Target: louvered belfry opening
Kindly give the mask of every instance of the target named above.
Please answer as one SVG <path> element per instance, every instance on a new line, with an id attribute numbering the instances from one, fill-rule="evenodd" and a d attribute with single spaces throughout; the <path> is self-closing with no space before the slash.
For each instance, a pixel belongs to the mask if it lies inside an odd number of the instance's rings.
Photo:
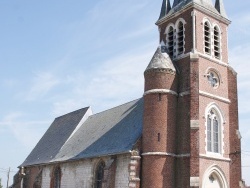
<path id="1" fill-rule="evenodd" d="M 177 40 L 177 55 L 179 55 L 183 53 L 184 51 L 184 26 L 182 22 L 179 22 L 178 25 Z"/>
<path id="2" fill-rule="evenodd" d="M 219 30 L 217 26 L 215 26 L 214 29 L 214 54 L 215 58 L 220 59 L 220 39 Z"/>
<path id="3" fill-rule="evenodd" d="M 168 30 L 168 39 L 167 37 L 168 45 L 168 53 L 170 57 L 173 57 L 174 53 L 174 30 L 172 26 L 170 26 Z"/>
<path id="4" fill-rule="evenodd" d="M 204 34 L 205 48 L 205 53 L 210 55 L 211 53 L 211 37 L 210 26 L 208 22 L 205 22 L 204 27 Z"/>

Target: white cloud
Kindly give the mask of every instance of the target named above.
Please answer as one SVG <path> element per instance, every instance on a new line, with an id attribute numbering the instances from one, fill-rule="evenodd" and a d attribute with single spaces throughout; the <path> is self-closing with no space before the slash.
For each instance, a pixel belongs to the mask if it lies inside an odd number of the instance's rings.
<path id="1" fill-rule="evenodd" d="M 238 81 L 239 101 L 239 112 L 242 114 L 249 114 L 250 112 L 250 107 L 249 109 L 250 103 L 250 101 L 248 100 L 250 93 L 250 89 L 249 71 L 247 67 L 249 67 L 249 63 L 250 55 L 249 50 L 250 52 L 250 46 L 249 44 L 245 44 L 243 45 L 234 47 L 234 48 L 230 50 L 230 63 L 234 69 L 238 72 Z"/>
<path id="2" fill-rule="evenodd" d="M 4 79 L 2 82 L 2 84 L 4 87 L 11 88 L 15 87 L 18 82 L 18 81 L 12 78 L 8 79 Z"/>
<path id="3" fill-rule="evenodd" d="M 32 101 L 37 99 L 38 98 L 43 97 L 55 87 L 55 86 L 59 84 L 59 80 L 57 79 L 53 73 L 49 72 L 39 72 L 35 74 L 35 76 L 32 81 L 32 85 L 29 91 L 26 93 L 24 98 L 28 101 Z"/>
<path id="4" fill-rule="evenodd" d="M 65 83 L 67 83 L 71 90 L 70 94 L 64 95 L 65 97 L 70 96 L 67 98 L 61 98 L 53 103 L 53 112 L 56 116 L 64 114 L 76 109 L 91 105 L 94 112 L 97 112 L 120 104 L 143 96 L 143 88 L 144 84 L 143 73 L 151 58 L 156 47 L 153 43 L 143 47 L 132 52 L 125 53 L 112 58 L 107 61 L 103 62 L 98 62 L 99 66 L 95 68 L 91 75 L 87 72 L 79 71 L 77 74 L 68 76 L 65 80 Z"/>
<path id="5" fill-rule="evenodd" d="M 8 135 L 8 137 L 12 137 L 19 141 L 22 145 L 28 149 L 31 150 L 41 137 L 45 130 L 48 126 L 50 122 L 48 121 L 27 121 L 23 120 L 25 116 L 23 113 L 18 112 L 14 112 L 10 114 L 9 114 L 3 118 L 0 122 L 0 127 L 5 131 L 1 133 L 4 134 L 8 132 L 12 135 Z"/>
<path id="6" fill-rule="evenodd" d="M 126 40 L 128 39 L 141 37 L 143 35 L 151 33 L 155 30 L 155 26 L 153 25 L 149 25 L 151 26 L 141 27 L 141 29 L 134 31 L 133 29 L 133 32 L 127 33 L 119 37 L 118 40 Z"/>
<path id="7" fill-rule="evenodd" d="M 249 177 L 250 169 L 250 152 L 242 151 L 242 170 L 243 178 L 242 176 L 243 180 L 245 180 L 247 183 L 247 185 L 250 185 L 250 175 Z"/>

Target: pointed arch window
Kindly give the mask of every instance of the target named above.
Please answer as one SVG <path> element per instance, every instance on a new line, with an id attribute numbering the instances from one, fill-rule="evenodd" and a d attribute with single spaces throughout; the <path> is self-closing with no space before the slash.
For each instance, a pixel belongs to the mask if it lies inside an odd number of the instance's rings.
<path id="1" fill-rule="evenodd" d="M 98 165 L 96 169 L 95 182 L 95 188 L 102 188 L 102 186 L 104 175 L 104 170 L 105 164 L 102 160 Z"/>
<path id="2" fill-rule="evenodd" d="M 220 44 L 221 46 L 220 41 L 220 34 L 218 26 L 215 26 L 214 29 L 214 54 L 215 58 L 220 59 L 221 55 L 221 51 Z"/>
<path id="3" fill-rule="evenodd" d="M 54 172 L 53 176 L 54 174 L 53 188 L 60 188 L 61 186 L 61 169 L 59 166 L 55 168 Z"/>
<path id="4" fill-rule="evenodd" d="M 211 110 L 210 110 L 207 116 L 207 151 L 210 152 L 216 153 L 220 153 L 220 144 L 221 146 L 220 140 L 221 134 L 220 136 L 221 129 L 220 120 L 217 112 L 213 109 Z"/>
<path id="5" fill-rule="evenodd" d="M 205 49 L 205 53 L 209 55 L 211 55 L 211 29 L 210 24 L 206 21 L 204 25 L 204 35 Z"/>
<path id="6" fill-rule="evenodd" d="M 184 25 L 182 21 L 180 21 L 177 26 L 177 55 L 179 55 L 183 54 L 184 50 Z"/>
<path id="7" fill-rule="evenodd" d="M 168 53 L 170 57 L 173 57 L 174 53 L 174 28 L 171 26 L 170 26 L 167 32 L 167 43 Z"/>

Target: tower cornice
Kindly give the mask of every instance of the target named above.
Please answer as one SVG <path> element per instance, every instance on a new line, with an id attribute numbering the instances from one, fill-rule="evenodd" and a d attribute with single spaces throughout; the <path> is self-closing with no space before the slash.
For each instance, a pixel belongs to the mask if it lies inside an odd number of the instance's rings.
<path id="1" fill-rule="evenodd" d="M 216 13 L 194 2 L 192 2 L 186 5 L 180 10 L 176 12 L 172 13 L 171 12 L 164 17 L 158 20 L 155 24 L 158 26 L 159 26 L 164 23 L 168 20 L 172 18 L 174 18 L 180 15 L 184 12 L 192 8 L 196 9 L 204 13 L 209 15 L 214 18 L 221 21 L 222 22 L 228 25 L 232 22 L 228 19 L 222 16 L 218 13 Z"/>

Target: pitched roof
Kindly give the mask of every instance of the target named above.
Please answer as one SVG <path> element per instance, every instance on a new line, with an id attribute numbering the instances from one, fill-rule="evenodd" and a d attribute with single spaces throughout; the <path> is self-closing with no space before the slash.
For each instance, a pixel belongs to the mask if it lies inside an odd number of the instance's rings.
<path id="1" fill-rule="evenodd" d="M 167 15 L 171 9 L 170 0 L 163 0 L 162 4 L 161 11 L 159 18 L 160 19 Z"/>
<path id="2" fill-rule="evenodd" d="M 48 130 L 35 148 L 21 166 L 28 166 L 36 164 L 44 164 L 48 163 L 96 157 L 108 155 L 113 155 L 123 153 L 127 153 L 132 150 L 134 145 L 141 136 L 142 132 L 143 110 L 143 99 L 139 99 L 105 111 L 88 117 L 85 122 L 78 127 L 74 125 L 79 123 L 81 118 L 74 117 L 74 114 L 64 115 L 69 119 L 78 119 L 78 123 L 74 122 L 72 126 L 70 121 L 63 123 L 64 121 L 55 121 Z M 76 127 L 76 131 L 75 131 L 67 127 Z M 84 116 L 84 113 L 80 115 Z"/>
<path id="3" fill-rule="evenodd" d="M 216 9 L 223 17 L 228 18 L 226 13 L 224 5 L 223 0 L 216 0 L 215 7 Z"/>
<path id="4" fill-rule="evenodd" d="M 46 163 L 52 160 L 57 155 L 61 148 L 69 137 L 73 132 L 81 120 L 82 118 L 89 108 L 84 108 L 79 110 L 78 110 L 65 115 L 59 117 L 55 119 L 49 128 L 43 136 L 29 155 L 24 162 L 19 166 L 25 166 L 35 164 Z"/>

